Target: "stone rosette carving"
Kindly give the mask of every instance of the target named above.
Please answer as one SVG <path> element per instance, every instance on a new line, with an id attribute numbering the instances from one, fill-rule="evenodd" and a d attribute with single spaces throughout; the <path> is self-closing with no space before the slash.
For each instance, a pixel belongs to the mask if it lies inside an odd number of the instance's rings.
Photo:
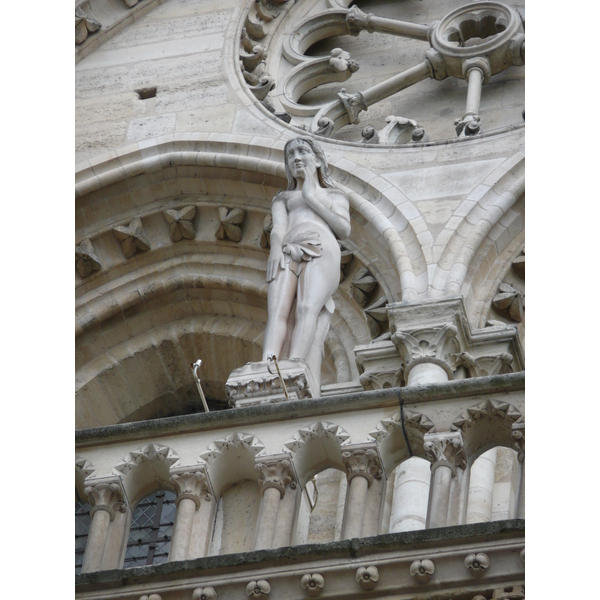
<path id="1" fill-rule="evenodd" d="M 196 505 L 197 510 L 200 506 L 201 498 L 209 503 L 212 499 L 212 495 L 206 474 L 200 470 L 190 470 L 172 474 L 170 477 L 170 481 L 174 488 L 177 495 L 176 502 L 176 506 L 179 506 L 180 501 L 185 498 L 193 500 Z"/>
<path id="2" fill-rule="evenodd" d="M 490 560 L 487 554 L 483 553 L 471 553 L 466 556 L 464 560 L 465 567 L 469 569 L 474 576 L 483 576 L 490 565 Z"/>
<path id="3" fill-rule="evenodd" d="M 162 599 L 161 595 L 154 593 L 149 595 L 144 595 L 140 596 L 139 600 L 162 600 Z"/>
<path id="4" fill-rule="evenodd" d="M 84 239 L 79 245 L 75 247 L 75 260 L 77 271 L 82 278 L 86 278 L 94 272 L 101 270 L 101 265 L 97 256 L 96 256 L 92 242 L 88 239 Z"/>
<path id="5" fill-rule="evenodd" d="M 295 476 L 291 462 L 288 454 L 285 458 L 280 456 L 270 457 L 263 457 L 255 463 L 255 468 L 259 473 L 259 485 L 263 494 L 265 490 L 272 487 L 279 490 L 283 499 L 285 493 L 285 489 L 288 485 L 293 489 L 296 487 Z"/>
<path id="6" fill-rule="evenodd" d="M 84 493 L 92 507 L 89 514 L 93 516 L 96 511 L 103 510 L 109 513 L 111 522 L 114 519 L 116 511 L 125 512 L 124 496 L 122 488 L 118 483 L 112 482 L 102 482 L 85 486 Z"/>
<path id="7" fill-rule="evenodd" d="M 101 28 L 101 23 L 97 20 L 87 15 L 85 11 L 83 11 L 81 7 L 75 7 L 75 44 L 82 44 L 87 39 L 88 35 L 97 31 Z"/>
<path id="8" fill-rule="evenodd" d="M 497 311 L 502 314 L 507 314 L 510 319 L 516 322 L 522 322 L 525 310 L 525 294 L 518 290 L 508 283 L 504 282 L 499 285 L 497 292 L 492 301 L 492 304 Z"/>
<path id="9" fill-rule="evenodd" d="M 494 589 L 492 593 L 491 600 L 525 600 L 524 586 L 519 585 L 511 586 L 498 588 Z"/>
<path id="10" fill-rule="evenodd" d="M 425 559 L 421 560 L 416 560 L 411 563 L 409 570 L 410 574 L 418 584 L 427 584 L 431 579 L 435 571 L 435 564 L 429 559 Z"/>
<path id="11" fill-rule="evenodd" d="M 192 596 L 192 600 L 216 600 L 218 596 L 217 592 L 215 591 L 214 587 L 209 586 L 202 588 L 196 588 L 193 592 Z"/>
<path id="12" fill-rule="evenodd" d="M 216 238 L 222 240 L 227 239 L 231 241 L 238 242 L 241 240 L 242 234 L 241 226 L 245 219 L 246 215 L 245 209 L 237 208 L 232 209 L 222 206 L 218 210 L 220 225 L 215 235 Z"/>
<path id="13" fill-rule="evenodd" d="M 354 477 L 359 476 L 363 477 L 368 480 L 369 487 L 375 479 L 382 479 L 383 471 L 380 459 L 375 445 L 367 444 L 360 444 L 362 445 L 348 446 L 342 453 L 342 461 L 346 469 L 348 480 L 349 483 Z"/>
<path id="14" fill-rule="evenodd" d="M 428 433 L 424 435 L 424 450 L 432 461 L 432 471 L 441 466 L 448 466 L 454 473 L 456 466 L 465 470 L 467 463 L 466 456 L 464 450 L 464 445 L 462 436 L 460 432 L 449 432 L 447 433 Z"/>
<path id="15" fill-rule="evenodd" d="M 76 472 L 80 472 L 84 479 L 90 476 L 94 473 L 95 469 L 93 465 L 85 458 L 76 456 L 75 462 L 76 466 Z"/>
<path id="16" fill-rule="evenodd" d="M 145 235 L 141 219 L 137 218 L 132 221 L 128 226 L 118 226 L 113 229 L 113 234 L 120 242 L 123 254 L 127 258 L 131 258 L 139 251 L 143 252 L 150 250 L 150 243 Z"/>
<path id="17" fill-rule="evenodd" d="M 176 242 L 185 239 L 191 240 L 195 238 L 196 232 L 193 222 L 196 212 L 196 206 L 190 205 L 179 210 L 171 209 L 163 210 L 163 215 L 169 227 L 169 234 L 172 241 Z"/>
<path id="18" fill-rule="evenodd" d="M 355 576 L 355 580 L 363 590 L 370 590 L 375 588 L 379 579 L 379 573 L 377 567 L 373 566 L 366 567 L 362 567 L 358 568 Z"/>
<path id="19" fill-rule="evenodd" d="M 323 576 L 317 573 L 312 574 L 306 574 L 302 576 L 301 581 L 301 585 L 303 589 L 308 596 L 314 597 L 319 596 L 322 592 L 325 585 L 325 580 Z"/>
<path id="20" fill-rule="evenodd" d="M 271 592 L 271 587 L 267 580 L 253 580 L 248 583 L 246 587 L 246 592 L 248 596 L 254 600 L 260 600 L 266 597 Z"/>

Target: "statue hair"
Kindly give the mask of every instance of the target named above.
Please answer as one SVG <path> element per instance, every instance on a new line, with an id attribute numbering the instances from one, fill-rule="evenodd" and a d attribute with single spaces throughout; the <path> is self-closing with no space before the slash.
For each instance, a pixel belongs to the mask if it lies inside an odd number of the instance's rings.
<path id="1" fill-rule="evenodd" d="M 285 169 L 288 181 L 287 191 L 295 190 L 297 186 L 297 181 L 293 176 L 289 168 L 287 156 L 288 147 L 295 143 L 299 143 L 307 145 L 311 150 L 317 159 L 321 166 L 317 165 L 317 174 L 320 185 L 324 188 L 335 188 L 334 183 L 329 175 L 327 161 L 324 153 L 320 146 L 313 139 L 306 137 L 298 137 L 290 140 L 285 144 L 284 151 Z"/>

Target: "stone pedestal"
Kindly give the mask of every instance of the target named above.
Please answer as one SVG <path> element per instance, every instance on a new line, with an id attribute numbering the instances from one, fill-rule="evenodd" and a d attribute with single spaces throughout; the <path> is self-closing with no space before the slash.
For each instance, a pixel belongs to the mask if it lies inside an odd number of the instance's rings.
<path id="1" fill-rule="evenodd" d="M 226 392 L 229 404 L 234 407 L 249 406 L 261 404 L 267 404 L 287 401 L 274 362 L 253 362 L 232 371 L 226 383 Z M 304 360 L 297 359 L 279 361 L 279 368 L 286 385 L 290 401 L 320 397 L 320 390 L 309 366 Z"/>

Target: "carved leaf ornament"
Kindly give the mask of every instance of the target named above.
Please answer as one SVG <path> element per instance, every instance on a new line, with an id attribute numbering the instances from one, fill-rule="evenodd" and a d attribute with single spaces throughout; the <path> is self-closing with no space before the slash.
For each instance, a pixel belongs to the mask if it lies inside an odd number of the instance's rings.
<path id="1" fill-rule="evenodd" d="M 180 210 L 168 209 L 163 212 L 164 217 L 169 226 L 169 234 L 173 242 L 179 241 L 184 238 L 190 240 L 195 238 L 196 231 L 192 221 L 196 212 L 196 207 L 192 205 L 193 206 L 187 206 Z"/>
<path id="2" fill-rule="evenodd" d="M 411 563 L 409 571 L 411 575 L 418 584 L 427 584 L 431 579 L 435 571 L 434 563 L 428 559 L 416 560 Z"/>
<path id="3" fill-rule="evenodd" d="M 361 567 L 357 570 L 355 578 L 357 582 L 363 590 L 370 590 L 375 588 L 379 579 L 379 573 L 377 567 L 373 566 L 367 567 Z"/>
<path id="4" fill-rule="evenodd" d="M 245 219 L 246 213 L 245 209 L 237 208 L 230 209 L 226 207 L 219 207 L 218 211 L 221 224 L 215 235 L 217 239 L 227 239 L 238 243 L 241 240 L 242 234 L 241 226 Z"/>
<path id="5" fill-rule="evenodd" d="M 196 588 L 193 592 L 192 596 L 192 600 L 216 600 L 218 595 L 214 588 L 209 586 L 202 588 Z"/>
<path id="6" fill-rule="evenodd" d="M 305 574 L 301 579 L 301 585 L 305 592 L 308 596 L 313 597 L 319 596 L 322 592 L 325 585 L 325 580 L 323 576 L 317 573 L 312 574 Z"/>
<path id="7" fill-rule="evenodd" d="M 247 584 L 246 591 L 248 596 L 254 600 L 260 600 L 265 598 L 270 593 L 271 589 L 270 584 L 265 580 L 260 580 L 256 581 L 252 581 Z"/>
<path id="8" fill-rule="evenodd" d="M 121 242 L 121 246 L 123 253 L 126 258 L 130 258 L 134 256 L 138 250 L 142 251 L 146 251 L 150 249 L 150 243 L 145 236 L 141 219 L 137 218 L 132 221 L 128 226 L 118 226 L 112 229 L 114 236 Z"/>
<path id="9" fill-rule="evenodd" d="M 510 318 L 516 322 L 520 322 L 523 320 L 525 308 L 525 295 L 520 291 L 516 289 L 507 283 L 501 283 L 498 288 L 497 292 L 492 301 L 493 306 L 501 311 L 507 311 Z"/>
<path id="10" fill-rule="evenodd" d="M 95 253 L 92 243 L 89 239 L 84 239 L 80 245 L 75 247 L 75 258 L 76 266 L 80 276 L 83 278 L 88 277 L 92 272 L 101 270 L 101 265 L 98 258 Z"/>
<path id="11" fill-rule="evenodd" d="M 79 6 L 75 10 L 75 40 L 76 44 L 82 44 L 87 38 L 89 33 L 93 33 L 97 31 L 101 28 L 101 23 L 95 19 L 88 17 L 84 11 Z"/>

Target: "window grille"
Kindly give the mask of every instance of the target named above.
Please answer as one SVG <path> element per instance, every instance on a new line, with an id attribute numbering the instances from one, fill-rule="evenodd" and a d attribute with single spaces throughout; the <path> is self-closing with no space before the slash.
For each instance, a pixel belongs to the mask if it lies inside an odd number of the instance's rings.
<path id="1" fill-rule="evenodd" d="M 124 563 L 124 568 L 166 563 L 168 558 L 176 511 L 176 496 L 172 491 L 160 490 L 140 501 L 133 513 L 126 553 Z"/>
<path id="2" fill-rule="evenodd" d="M 75 511 L 75 570 L 76 574 L 81 572 L 83 557 L 91 523 L 90 510 L 90 505 L 77 499 L 76 498 Z"/>

